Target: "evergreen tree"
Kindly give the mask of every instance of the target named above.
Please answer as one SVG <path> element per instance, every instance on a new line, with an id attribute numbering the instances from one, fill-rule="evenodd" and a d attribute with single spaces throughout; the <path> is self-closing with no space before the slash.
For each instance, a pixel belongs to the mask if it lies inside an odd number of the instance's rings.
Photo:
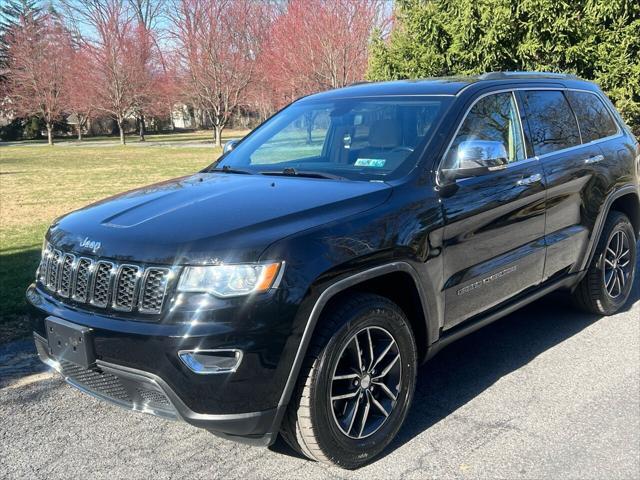
<path id="1" fill-rule="evenodd" d="M 502 71 L 527 70 L 567 72 L 598 82 L 615 103 L 627 122 L 636 132 L 640 134 L 640 3 L 636 0 L 573 0 L 569 2 L 551 0 L 397 0 L 394 27 L 388 39 L 373 38 L 367 77 L 372 80 L 396 79 Z"/>
<path id="2" fill-rule="evenodd" d="M 38 0 L 4 0 L 0 5 L 0 74 L 7 64 L 7 35 L 11 29 L 15 27 L 21 23 L 21 18 L 36 18 L 41 12 Z"/>

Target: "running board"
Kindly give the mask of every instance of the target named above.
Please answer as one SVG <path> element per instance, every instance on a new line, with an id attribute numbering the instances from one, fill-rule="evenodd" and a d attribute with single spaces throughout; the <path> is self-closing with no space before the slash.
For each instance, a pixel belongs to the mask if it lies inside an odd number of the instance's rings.
<path id="1" fill-rule="evenodd" d="M 527 295 L 504 306 L 493 312 L 475 319 L 471 319 L 443 333 L 438 341 L 429 346 L 425 361 L 431 358 L 435 355 L 443 348 L 455 341 L 495 321 L 560 288 L 569 288 L 575 285 L 580 279 L 580 273 L 575 273 L 553 282 Z"/>

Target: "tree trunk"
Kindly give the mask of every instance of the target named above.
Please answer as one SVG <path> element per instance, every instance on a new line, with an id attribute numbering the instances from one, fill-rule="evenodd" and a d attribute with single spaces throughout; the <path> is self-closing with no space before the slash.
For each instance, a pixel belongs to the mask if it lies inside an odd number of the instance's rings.
<path id="1" fill-rule="evenodd" d="M 145 122 L 144 115 L 140 115 L 139 122 L 139 141 L 144 143 L 145 139 Z"/>
<path id="2" fill-rule="evenodd" d="M 215 145 L 216 147 L 220 147 L 222 146 L 221 139 L 222 131 L 222 127 L 217 125 L 214 125 L 214 133 Z"/>
<path id="3" fill-rule="evenodd" d="M 51 122 L 47 122 L 46 125 L 47 133 L 48 145 L 52 146 L 53 144 L 53 126 Z"/>
<path id="4" fill-rule="evenodd" d="M 118 119 L 118 121 L 117 121 L 120 137 L 120 143 L 121 145 L 125 145 L 126 144 L 124 131 L 123 126 L 123 119 Z"/>
<path id="5" fill-rule="evenodd" d="M 78 119 L 77 128 L 77 137 L 78 141 L 82 141 L 82 125 L 80 121 Z"/>

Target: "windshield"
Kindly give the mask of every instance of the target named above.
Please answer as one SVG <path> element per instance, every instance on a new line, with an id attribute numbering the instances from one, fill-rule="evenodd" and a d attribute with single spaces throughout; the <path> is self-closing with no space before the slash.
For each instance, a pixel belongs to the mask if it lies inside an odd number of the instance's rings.
<path id="1" fill-rule="evenodd" d="M 446 97 L 363 98 L 325 101 L 302 101 L 293 104 L 271 118 L 211 167 L 231 172 L 301 175 L 332 178 L 345 178 L 353 180 L 381 180 L 405 174 L 415 166 L 418 157 L 450 99 Z"/>

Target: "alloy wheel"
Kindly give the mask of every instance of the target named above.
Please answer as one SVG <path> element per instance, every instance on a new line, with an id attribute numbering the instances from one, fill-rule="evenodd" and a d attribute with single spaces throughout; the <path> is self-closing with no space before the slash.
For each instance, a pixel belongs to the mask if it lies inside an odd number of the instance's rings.
<path id="1" fill-rule="evenodd" d="M 604 253 L 604 265 L 603 280 L 606 292 L 612 298 L 616 298 L 623 293 L 633 267 L 631 264 L 631 253 L 629 240 L 625 232 L 618 230 L 611 238 Z"/>
<path id="2" fill-rule="evenodd" d="M 330 393 L 330 402 L 334 420 L 342 433 L 353 439 L 361 439 L 372 435 L 382 427 L 392 412 L 396 405 L 401 386 L 402 359 L 396 341 L 388 331 L 380 327 L 367 327 L 352 335 L 342 350 L 333 372 Z"/>

